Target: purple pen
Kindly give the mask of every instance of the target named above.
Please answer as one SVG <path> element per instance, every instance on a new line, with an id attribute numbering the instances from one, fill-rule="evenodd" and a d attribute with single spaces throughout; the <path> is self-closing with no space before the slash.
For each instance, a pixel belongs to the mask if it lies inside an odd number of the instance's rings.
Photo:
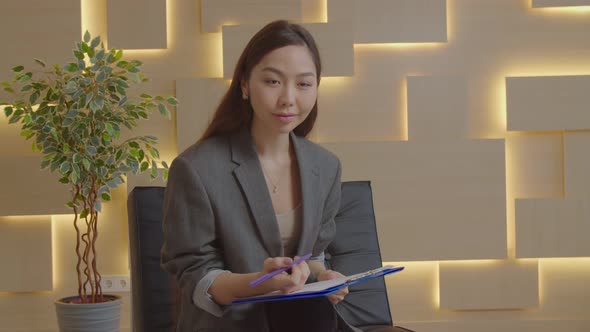
<path id="1" fill-rule="evenodd" d="M 298 264 L 310 258 L 311 257 L 311 253 L 305 255 L 300 257 L 292 262 L 290 265 L 273 271 L 267 274 L 263 275 L 263 276 L 252 281 L 249 284 L 250 287 L 253 287 L 289 269 L 293 266 Z"/>

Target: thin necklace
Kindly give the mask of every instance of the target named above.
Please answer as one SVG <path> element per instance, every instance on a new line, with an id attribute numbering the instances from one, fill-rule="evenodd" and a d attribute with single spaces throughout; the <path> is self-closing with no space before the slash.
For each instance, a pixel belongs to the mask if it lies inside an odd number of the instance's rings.
<path id="1" fill-rule="evenodd" d="M 262 161 L 260 161 L 261 166 L 264 174 L 268 179 L 272 187 L 272 193 L 275 194 L 276 194 L 278 190 L 278 186 L 280 183 L 281 177 L 279 173 L 279 179 L 277 182 L 273 181 L 269 174 L 266 170 Z"/>

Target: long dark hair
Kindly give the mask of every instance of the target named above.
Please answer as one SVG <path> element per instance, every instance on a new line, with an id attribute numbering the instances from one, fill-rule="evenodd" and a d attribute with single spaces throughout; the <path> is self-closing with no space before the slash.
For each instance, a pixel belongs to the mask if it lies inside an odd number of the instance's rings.
<path id="1" fill-rule="evenodd" d="M 311 34 L 300 25 L 283 20 L 278 20 L 268 24 L 253 36 L 243 51 L 236 65 L 231 85 L 218 106 L 211 122 L 199 140 L 199 142 L 211 137 L 231 134 L 244 127 L 250 128 L 253 116 L 253 111 L 248 100 L 242 98 L 241 82 L 249 79 L 253 68 L 259 63 L 264 56 L 276 49 L 287 46 L 294 45 L 306 46 L 310 52 L 316 68 L 317 83 L 319 87 L 321 72 L 321 60 L 317 46 Z M 317 117 L 317 100 L 307 118 L 293 130 L 296 135 L 306 137 L 313 128 Z"/>

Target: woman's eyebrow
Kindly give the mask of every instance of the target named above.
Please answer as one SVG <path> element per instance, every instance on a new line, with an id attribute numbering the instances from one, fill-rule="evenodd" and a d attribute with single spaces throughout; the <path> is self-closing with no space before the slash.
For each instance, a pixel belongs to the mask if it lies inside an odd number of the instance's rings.
<path id="1" fill-rule="evenodd" d="M 282 77 L 283 77 L 287 76 L 281 71 L 276 68 L 272 67 L 266 67 L 262 69 L 263 72 L 266 71 L 272 72 Z M 315 73 L 311 72 L 306 72 L 295 75 L 298 77 L 307 77 L 309 76 L 314 77 L 316 76 Z"/>

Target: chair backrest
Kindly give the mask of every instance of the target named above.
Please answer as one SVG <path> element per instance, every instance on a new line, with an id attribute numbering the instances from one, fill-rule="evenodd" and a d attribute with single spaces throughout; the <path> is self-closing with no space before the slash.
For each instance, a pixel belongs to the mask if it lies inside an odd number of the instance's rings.
<path id="1" fill-rule="evenodd" d="M 326 266 L 345 275 L 354 274 L 383 266 L 377 233 L 373 204 L 371 184 L 367 181 L 358 181 L 356 182 L 342 182 L 342 191 L 341 206 L 335 219 L 337 232 L 335 238 L 327 249 L 326 256 Z M 351 325 L 367 330 L 377 326 L 392 326 L 392 321 L 385 282 L 383 278 L 377 278 L 366 282 L 357 284 L 351 287 L 344 301 L 337 305 L 340 313 Z"/>
<path id="2" fill-rule="evenodd" d="M 163 244 L 162 221 L 162 207 L 164 192 L 164 187 L 135 187 L 128 198 L 128 208 L 131 266 L 133 327 L 135 332 L 166 332 L 173 331 L 178 310 L 178 290 L 173 277 L 160 268 L 160 250 Z M 370 182 L 343 182 L 342 187 L 342 200 L 340 209 L 336 218 L 337 236 L 326 252 L 326 264 L 332 269 L 347 275 L 378 267 L 382 264 L 377 235 Z M 377 326 L 392 326 L 386 288 L 383 277 L 374 280 L 353 286 L 345 300 L 338 305 L 343 318 L 353 325 L 366 329 Z"/>

